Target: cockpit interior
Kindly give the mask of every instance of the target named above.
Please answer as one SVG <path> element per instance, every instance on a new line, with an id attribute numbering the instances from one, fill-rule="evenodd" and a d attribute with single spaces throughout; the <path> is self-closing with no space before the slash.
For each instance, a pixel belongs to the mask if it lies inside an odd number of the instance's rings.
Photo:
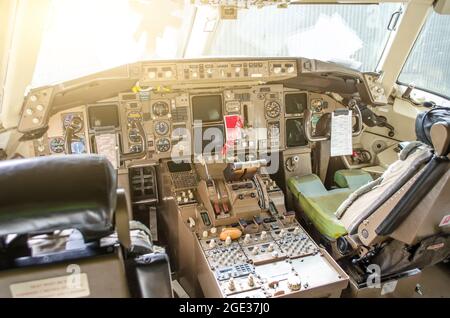
<path id="1" fill-rule="evenodd" d="M 450 0 L 359 1 L 233 0 L 0 0 L 0 298 L 307 298 L 450 297 L 450 37 Z"/>

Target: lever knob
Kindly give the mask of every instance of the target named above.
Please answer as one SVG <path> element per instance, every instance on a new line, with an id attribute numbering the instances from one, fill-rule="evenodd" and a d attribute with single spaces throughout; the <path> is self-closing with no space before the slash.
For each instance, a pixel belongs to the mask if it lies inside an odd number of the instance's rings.
<path id="1" fill-rule="evenodd" d="M 250 274 L 248 277 L 248 283 L 249 287 L 254 287 L 255 285 L 254 277 L 253 274 Z"/>
<path id="2" fill-rule="evenodd" d="M 231 291 L 234 291 L 236 288 L 235 283 L 233 278 L 230 278 L 228 285 L 228 289 Z"/>
<path id="3" fill-rule="evenodd" d="M 294 275 L 288 277 L 288 288 L 292 291 L 297 291 L 301 289 L 301 281 L 299 277 L 300 276 Z"/>

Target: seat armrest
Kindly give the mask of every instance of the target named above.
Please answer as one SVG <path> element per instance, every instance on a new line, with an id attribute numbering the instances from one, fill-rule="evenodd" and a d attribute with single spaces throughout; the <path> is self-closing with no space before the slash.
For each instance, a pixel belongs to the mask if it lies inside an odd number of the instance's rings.
<path id="1" fill-rule="evenodd" d="M 173 298 L 173 293 L 171 275 L 168 257 L 166 253 L 153 253 L 140 256 L 132 260 L 128 260 L 128 271 L 130 283 L 130 291 L 133 297 L 140 298 Z"/>

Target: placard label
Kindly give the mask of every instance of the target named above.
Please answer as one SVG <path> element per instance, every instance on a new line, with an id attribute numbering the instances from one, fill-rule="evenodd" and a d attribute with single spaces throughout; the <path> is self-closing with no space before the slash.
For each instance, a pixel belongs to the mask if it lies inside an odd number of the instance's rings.
<path id="1" fill-rule="evenodd" d="M 88 297 L 90 294 L 89 284 L 87 275 L 83 273 L 84 274 L 76 274 L 65 276 L 27 282 L 10 285 L 10 290 L 13 298 L 75 298 Z"/>

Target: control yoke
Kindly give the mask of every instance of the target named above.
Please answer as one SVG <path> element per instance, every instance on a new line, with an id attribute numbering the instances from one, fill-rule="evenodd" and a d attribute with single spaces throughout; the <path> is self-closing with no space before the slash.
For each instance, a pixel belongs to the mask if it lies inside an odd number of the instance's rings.
<path id="1" fill-rule="evenodd" d="M 126 153 L 121 153 L 121 160 L 123 161 L 130 160 L 141 159 L 145 157 L 148 151 L 148 144 L 145 131 L 142 124 L 139 120 L 132 120 L 130 123 L 132 127 L 138 129 L 141 140 L 143 146 L 140 152 Z M 74 117 L 69 124 L 66 129 L 65 136 L 65 150 L 66 154 L 72 154 L 72 143 L 76 136 L 76 134 L 79 130 L 79 117 Z"/>
<path id="2" fill-rule="evenodd" d="M 72 148 L 72 143 L 76 138 L 76 134 L 80 132 L 81 131 L 83 126 L 83 122 L 81 118 L 77 116 L 74 116 L 66 128 L 64 139 L 65 143 L 65 153 L 67 154 L 71 154 L 73 153 Z"/>
<path id="3" fill-rule="evenodd" d="M 147 154 L 148 150 L 148 143 L 145 131 L 140 120 L 136 119 L 137 120 L 132 120 L 130 124 L 131 124 L 132 128 L 137 128 L 139 132 L 139 135 L 141 139 L 143 147 L 142 148 L 140 152 L 122 153 L 121 154 L 121 161 L 140 159 L 144 158 Z"/>
<path id="4" fill-rule="evenodd" d="M 331 136 L 330 135 L 326 136 L 315 136 L 313 129 L 312 120 L 313 112 L 308 108 L 305 112 L 305 136 L 309 142 L 314 142 L 325 141 L 330 140 Z M 359 106 L 355 100 L 351 100 L 349 103 L 348 108 L 353 111 L 354 116 L 356 119 L 356 123 L 357 129 L 353 133 L 353 137 L 359 136 L 362 132 L 363 128 L 363 124 L 362 115 Z"/>

